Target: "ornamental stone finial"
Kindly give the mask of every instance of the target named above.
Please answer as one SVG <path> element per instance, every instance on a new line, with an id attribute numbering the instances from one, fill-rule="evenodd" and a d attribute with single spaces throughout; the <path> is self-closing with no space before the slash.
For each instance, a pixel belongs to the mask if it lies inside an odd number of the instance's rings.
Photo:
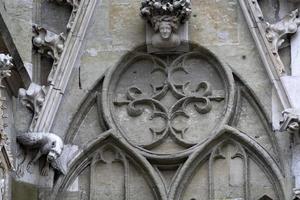
<path id="1" fill-rule="evenodd" d="M 179 26 L 185 23 L 190 17 L 192 11 L 191 8 L 191 4 L 190 0 L 143 0 L 142 5 L 140 9 L 141 11 L 141 15 L 152 27 L 155 33 L 152 38 L 152 44 L 154 47 L 162 49 L 178 47 L 181 43 L 181 39 L 177 33 Z"/>

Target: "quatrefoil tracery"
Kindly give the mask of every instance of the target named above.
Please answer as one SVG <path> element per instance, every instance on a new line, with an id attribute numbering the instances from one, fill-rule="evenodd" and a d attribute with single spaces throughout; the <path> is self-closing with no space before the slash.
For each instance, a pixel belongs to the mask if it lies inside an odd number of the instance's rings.
<path id="1" fill-rule="evenodd" d="M 115 106 L 127 106 L 127 112 L 130 117 L 140 117 L 145 111 L 145 109 L 150 108 L 152 112 L 149 120 L 160 119 L 164 120 L 164 126 L 161 128 L 153 127 L 149 128 L 150 132 L 154 135 L 151 144 L 141 145 L 143 148 L 150 149 L 162 143 L 165 139 L 169 137 L 181 146 L 188 148 L 196 144 L 196 142 L 187 141 L 185 137 L 185 132 L 189 129 L 186 125 L 184 128 L 177 128 L 174 122 L 178 117 L 186 119 L 190 119 L 190 114 L 188 111 L 188 106 L 192 105 L 195 110 L 200 114 L 208 114 L 213 108 L 212 101 L 219 102 L 225 100 L 225 91 L 221 90 L 214 90 L 208 81 L 201 81 L 197 85 L 195 89 L 191 89 L 191 82 L 186 80 L 184 84 L 176 83 L 173 77 L 177 73 L 183 73 L 187 75 L 193 72 L 188 72 L 188 66 L 186 62 L 187 57 L 182 58 L 181 65 L 177 65 L 176 60 L 170 65 L 165 64 L 164 62 L 160 60 L 160 65 L 156 60 L 152 58 L 153 68 L 150 74 L 160 73 L 165 77 L 163 82 L 159 84 L 153 83 L 148 83 L 152 89 L 151 94 L 145 92 L 137 86 L 133 85 L 128 88 L 126 92 L 126 99 L 124 100 L 117 99 L 113 102 Z M 167 106 L 163 104 L 161 100 L 166 96 L 169 91 L 177 100 L 174 104 Z"/>

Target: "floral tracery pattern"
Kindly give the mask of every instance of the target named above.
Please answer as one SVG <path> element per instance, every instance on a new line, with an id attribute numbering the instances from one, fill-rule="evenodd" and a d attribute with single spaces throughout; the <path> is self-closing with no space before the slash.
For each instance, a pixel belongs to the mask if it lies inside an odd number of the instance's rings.
<path id="1" fill-rule="evenodd" d="M 209 82 L 200 80 L 196 87 L 192 88 L 190 80 L 185 80 L 184 83 L 177 83 L 174 77 L 175 74 L 182 73 L 187 75 L 191 73 L 188 69 L 188 65 L 185 60 L 190 56 L 186 56 L 180 59 L 180 65 L 175 61 L 169 65 L 160 59 L 151 56 L 151 59 L 153 66 L 150 74 L 159 73 L 164 76 L 164 81 L 160 83 L 149 83 L 152 89 L 151 93 L 145 91 L 134 84 L 127 88 L 125 100 L 115 99 L 114 104 L 116 106 L 127 106 L 127 114 L 131 117 L 140 117 L 145 111 L 146 106 L 151 108 L 152 112 L 149 120 L 160 119 L 164 120 L 164 125 L 162 128 L 154 127 L 149 128 L 153 136 L 151 144 L 141 145 L 144 148 L 149 149 L 153 148 L 162 143 L 165 139 L 169 137 L 178 144 L 186 148 L 190 147 L 196 144 L 197 142 L 186 141 L 185 134 L 189 128 L 189 127 L 180 128 L 176 127 L 174 121 L 179 117 L 187 119 L 191 118 L 188 110 L 188 106 L 192 106 L 197 113 L 201 115 L 209 113 L 213 108 L 212 101 L 219 102 L 223 101 L 225 98 L 225 91 L 221 90 L 214 90 Z M 162 101 L 169 91 L 176 100 L 176 102 L 171 105 L 166 106 Z"/>

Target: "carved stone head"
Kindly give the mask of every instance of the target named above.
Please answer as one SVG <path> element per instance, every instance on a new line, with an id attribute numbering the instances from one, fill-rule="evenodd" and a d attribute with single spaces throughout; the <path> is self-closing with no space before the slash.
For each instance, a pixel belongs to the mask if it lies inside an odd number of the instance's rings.
<path id="1" fill-rule="evenodd" d="M 191 5 L 190 0 L 143 0 L 141 10 L 141 15 L 152 27 L 154 31 L 159 37 L 154 38 L 154 44 L 159 43 L 155 46 L 172 47 L 177 46 L 180 42 L 179 36 L 175 36 L 178 38 L 171 37 L 176 34 L 176 32 L 181 24 L 183 24 L 189 19 L 191 12 Z M 170 45 L 166 44 L 168 42 L 172 43 Z"/>
<path id="2" fill-rule="evenodd" d="M 159 33 L 161 37 L 163 40 L 167 40 L 170 39 L 171 35 L 178 29 L 177 20 L 175 17 L 165 16 L 158 16 L 153 19 L 154 29 L 155 32 Z"/>

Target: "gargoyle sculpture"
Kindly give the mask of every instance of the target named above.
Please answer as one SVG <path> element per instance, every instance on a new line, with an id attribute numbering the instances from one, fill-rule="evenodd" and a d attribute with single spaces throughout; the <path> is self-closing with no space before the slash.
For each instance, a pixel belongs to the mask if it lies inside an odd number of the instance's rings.
<path id="1" fill-rule="evenodd" d="M 48 173 L 50 165 L 55 169 L 59 171 L 64 174 L 64 170 L 60 169 L 60 168 L 56 161 L 61 155 L 64 147 L 64 143 L 60 137 L 52 133 L 36 132 L 30 132 L 28 133 L 24 133 L 17 136 L 17 142 L 29 150 L 36 149 L 38 150 L 37 154 L 30 161 L 27 166 L 27 170 L 30 170 L 31 165 L 37 162 L 41 157 L 45 155 L 46 156 L 46 160 L 42 169 L 41 174 L 45 177 Z"/>

